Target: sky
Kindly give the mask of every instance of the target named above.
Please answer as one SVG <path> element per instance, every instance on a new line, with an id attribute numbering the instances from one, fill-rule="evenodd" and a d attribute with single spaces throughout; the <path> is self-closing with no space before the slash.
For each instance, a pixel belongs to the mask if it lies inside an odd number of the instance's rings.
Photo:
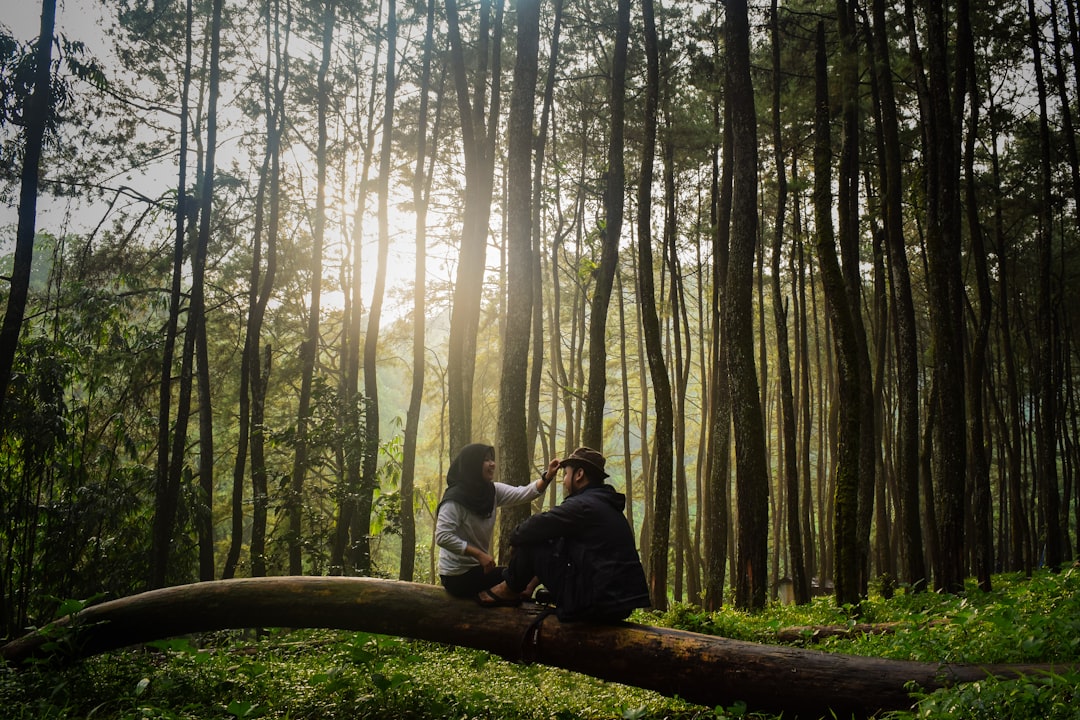
<path id="1" fill-rule="evenodd" d="M 56 30 L 70 39 L 78 39 L 88 43 L 92 54 L 99 49 L 93 46 L 93 38 L 97 34 L 96 3 L 79 0 L 57 0 Z M 39 32 L 41 16 L 41 0 L 0 0 L 0 23 L 19 41 L 28 42 L 36 38 Z M 65 204 L 40 196 L 38 210 L 37 230 L 55 233 L 70 225 L 72 219 Z M 14 230 L 17 224 L 17 208 L 13 205 L 0 205 L 0 253 L 9 252 L 14 240 Z"/>
<path id="2" fill-rule="evenodd" d="M 108 47 L 100 40 L 99 23 L 101 3 L 94 0 L 57 0 L 56 30 L 71 40 L 81 40 L 86 43 L 89 55 L 100 59 L 108 55 Z M 41 194 L 37 208 L 36 231 L 57 235 L 89 230 L 100 221 L 100 211 L 72 199 L 55 199 Z M 391 218 L 392 233 L 397 239 L 391 246 L 388 289 L 412 284 L 415 253 L 412 243 L 412 215 Z M 41 0 L 0 0 L 0 22 L 16 39 L 26 42 L 36 37 L 40 29 Z M 0 204 L 0 257 L 13 252 L 17 220 L 17 206 Z M 323 305 L 341 305 L 341 293 L 328 288 L 324 293 Z M 374 272 L 375 247 L 371 246 L 366 252 L 365 276 Z M 366 244 L 374 240 L 374 218 L 368 218 L 371 228 L 365 228 Z M 406 309 L 392 307 L 393 303 L 388 297 L 388 310 L 392 316 Z M 372 288 L 374 277 L 365 277 L 361 287 Z M 168 175 L 163 182 L 173 182 L 172 175 Z M 156 180 L 145 178 L 153 184 Z M 150 195 L 157 194 L 147 190 Z"/>

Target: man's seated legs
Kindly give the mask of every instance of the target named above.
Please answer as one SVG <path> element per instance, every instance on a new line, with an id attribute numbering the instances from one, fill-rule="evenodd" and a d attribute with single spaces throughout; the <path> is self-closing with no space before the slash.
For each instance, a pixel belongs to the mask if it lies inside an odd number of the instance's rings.
<path id="1" fill-rule="evenodd" d="M 505 601 L 517 598 L 530 596 L 539 583 L 543 582 L 549 590 L 553 590 L 551 583 L 555 581 L 555 574 L 550 571 L 554 552 L 553 543 L 538 543 L 514 546 L 508 565 L 503 572 L 504 581 L 486 591 L 493 599 Z M 484 593 L 481 593 L 481 603 L 484 603 Z"/>

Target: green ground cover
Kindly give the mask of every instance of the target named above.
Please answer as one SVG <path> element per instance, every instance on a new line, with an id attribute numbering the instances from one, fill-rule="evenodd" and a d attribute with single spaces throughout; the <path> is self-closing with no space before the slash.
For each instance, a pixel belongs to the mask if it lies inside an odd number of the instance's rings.
<path id="1" fill-rule="evenodd" d="M 109 653 L 61 669 L 44 664 L 28 669 L 0 668 L 0 717 L 16 720 L 75 718 L 118 720 L 150 718 L 226 720 L 237 718 L 309 719 L 412 718 L 507 718 L 513 720 L 581 718 L 754 718 L 741 705 L 711 708 L 557 669 L 511 664 L 484 652 L 361 633 L 325 631 L 271 631 L 260 634 L 237 631 L 164 641 L 146 647 Z M 772 606 L 753 615 L 729 609 L 710 614 L 688 605 L 676 605 L 666 613 L 648 612 L 635 615 L 634 621 L 775 644 L 777 630 L 793 626 L 897 622 L 894 633 L 826 639 L 814 646 L 832 652 L 937 662 L 1032 663 L 1080 663 L 1080 570 L 1073 569 L 1054 575 L 1039 572 L 1033 579 L 997 575 L 993 593 L 982 593 L 972 586 L 962 595 L 900 592 L 889 600 L 874 594 L 859 608 L 836 608 L 827 597 L 803 607 Z M 984 681 L 922 696 L 914 712 L 889 715 L 893 720 L 955 718 L 1080 720 L 1080 673 L 1064 673 L 1009 681 Z"/>

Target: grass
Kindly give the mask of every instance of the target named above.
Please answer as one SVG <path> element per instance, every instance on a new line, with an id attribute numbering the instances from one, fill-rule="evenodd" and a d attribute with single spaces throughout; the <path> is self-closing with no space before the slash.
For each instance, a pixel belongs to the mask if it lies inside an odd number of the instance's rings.
<path id="1" fill-rule="evenodd" d="M 275 631 L 259 634 L 237 631 L 163 641 L 150 646 L 98 656 L 64 669 L 41 665 L 24 671 L 0 666 L 0 718 L 127 720 L 156 718 L 214 720 L 242 718 L 304 719 L 421 718 L 508 718 L 514 720 L 589 718 L 719 718 L 752 717 L 743 707 L 707 708 L 653 693 L 539 665 L 513 665 L 484 652 L 369 634 L 327 631 Z M 888 600 L 874 595 L 858 608 L 837 608 L 825 597 L 803 607 L 772 606 L 755 614 L 727 608 L 713 614 L 681 603 L 664 612 L 639 613 L 635 621 L 761 642 L 775 642 L 776 631 L 789 626 L 898 622 L 895 633 L 828 639 L 814 646 L 832 652 L 938 662 L 1023 663 L 1080 663 L 1080 572 L 1072 570 L 1056 575 L 1041 572 L 1033 578 L 995 576 L 995 592 L 985 594 L 970 586 L 963 595 L 899 594 Z M 1080 720 L 1080 673 L 1064 673 L 1007 681 L 988 680 L 922 696 L 913 712 L 890 714 L 891 720 L 964 718 Z"/>

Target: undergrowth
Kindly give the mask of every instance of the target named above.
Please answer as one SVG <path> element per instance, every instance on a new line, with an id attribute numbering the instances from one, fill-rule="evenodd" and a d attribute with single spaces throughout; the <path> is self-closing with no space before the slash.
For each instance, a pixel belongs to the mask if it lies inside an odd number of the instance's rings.
<path id="1" fill-rule="evenodd" d="M 756 718 L 734 699 L 729 707 L 706 708 L 647 691 L 544 666 L 512 664 L 480 651 L 362 633 L 327 631 L 236 631 L 163 641 L 95 657 L 69 667 L 55 668 L 44 664 L 21 670 L 0 666 L 0 718 L 116 720 L 169 719 L 229 720 L 241 718 L 305 719 L 434 718 L 541 720 L 580 718 Z M 901 592 L 887 600 L 874 594 L 858 607 L 836 608 L 828 597 L 800 607 L 774 605 L 753 614 L 727 608 L 711 613 L 687 604 L 675 604 L 666 612 L 638 612 L 634 621 L 772 644 L 782 628 L 894 623 L 889 633 L 861 634 L 813 642 L 812 629 L 804 631 L 799 643 L 838 653 L 946 663 L 1080 663 L 1080 572 L 1072 570 L 1056 575 L 1041 572 L 1029 580 L 1021 576 L 994 576 L 995 590 L 986 594 L 971 586 L 961 595 Z M 891 719 L 1080 720 L 1080 673 L 1062 672 L 1009 680 L 987 680 L 926 694 L 912 687 L 914 710 L 886 716 Z"/>

